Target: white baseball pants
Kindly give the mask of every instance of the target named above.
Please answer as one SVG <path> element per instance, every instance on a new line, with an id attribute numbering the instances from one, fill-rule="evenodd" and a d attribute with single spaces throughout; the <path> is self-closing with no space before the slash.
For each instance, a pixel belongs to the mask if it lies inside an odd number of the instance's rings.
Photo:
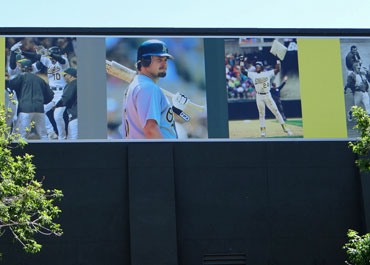
<path id="1" fill-rule="evenodd" d="M 270 93 L 265 94 L 261 94 L 257 93 L 256 96 L 256 102 L 259 113 L 260 127 L 262 128 L 266 127 L 265 124 L 265 107 L 267 106 L 274 115 L 279 122 L 280 124 L 284 124 L 284 121 L 272 97 Z"/>

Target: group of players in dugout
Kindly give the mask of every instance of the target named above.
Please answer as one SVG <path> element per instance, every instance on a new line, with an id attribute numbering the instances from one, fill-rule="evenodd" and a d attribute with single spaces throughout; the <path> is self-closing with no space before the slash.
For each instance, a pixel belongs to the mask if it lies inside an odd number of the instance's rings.
<path id="1" fill-rule="evenodd" d="M 67 139 L 78 139 L 77 104 L 77 71 L 76 67 L 71 67 L 70 59 L 75 66 L 74 46 L 74 40 L 69 38 L 24 38 L 20 40 L 13 38 L 7 38 L 6 48 L 7 56 L 6 89 L 6 101 L 7 107 L 13 109 L 7 121 L 14 132 L 18 132 L 25 139 L 33 139 L 52 140 L 57 139 L 62 140 Z M 34 130 L 30 129 L 34 123 Z"/>

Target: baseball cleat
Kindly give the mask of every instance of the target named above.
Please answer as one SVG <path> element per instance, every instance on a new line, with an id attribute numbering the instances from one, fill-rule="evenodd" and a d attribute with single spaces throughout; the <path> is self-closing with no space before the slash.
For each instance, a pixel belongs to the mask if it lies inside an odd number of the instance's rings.
<path id="1" fill-rule="evenodd" d="M 288 134 L 290 136 L 294 135 L 293 134 L 289 128 L 287 128 L 286 124 L 281 124 L 282 127 L 284 132 Z"/>
<path id="2" fill-rule="evenodd" d="M 53 131 L 50 133 L 48 133 L 48 137 L 50 140 L 54 140 L 58 139 L 58 135 Z"/>
<path id="3" fill-rule="evenodd" d="M 284 132 L 288 134 L 290 136 L 294 135 L 293 134 L 291 130 L 287 128 Z"/>
<path id="4" fill-rule="evenodd" d="M 261 137 L 265 137 L 266 135 L 266 129 L 265 128 L 261 128 Z"/>

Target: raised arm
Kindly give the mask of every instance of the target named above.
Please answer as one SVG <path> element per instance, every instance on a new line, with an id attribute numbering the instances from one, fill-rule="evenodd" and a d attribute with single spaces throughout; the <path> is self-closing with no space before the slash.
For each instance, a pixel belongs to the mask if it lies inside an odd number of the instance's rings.
<path id="1" fill-rule="evenodd" d="M 275 76 L 276 75 L 280 72 L 280 68 L 281 64 L 280 60 L 277 60 L 274 71 Z"/>

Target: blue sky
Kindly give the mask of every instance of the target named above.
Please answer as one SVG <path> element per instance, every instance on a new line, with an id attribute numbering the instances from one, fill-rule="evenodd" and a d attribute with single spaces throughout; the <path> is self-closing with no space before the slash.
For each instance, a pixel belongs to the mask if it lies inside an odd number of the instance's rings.
<path id="1" fill-rule="evenodd" d="M 185 0 L 181 1 L 171 0 L 150 1 L 146 0 L 141 1 L 135 0 L 113 0 L 97 1 L 67 0 L 54 2 L 43 0 L 33 1 L 29 0 L 13 1 L 4 1 L 0 15 L 0 27 L 176 27 L 201 27 L 220 28 L 224 27 L 239 28 L 370 28 L 370 0 L 357 0 L 353 1 L 343 0 L 332 1 L 324 0 L 301 1 L 297 0 L 262 1 L 240 0 L 221 1 L 201 0 Z"/>

